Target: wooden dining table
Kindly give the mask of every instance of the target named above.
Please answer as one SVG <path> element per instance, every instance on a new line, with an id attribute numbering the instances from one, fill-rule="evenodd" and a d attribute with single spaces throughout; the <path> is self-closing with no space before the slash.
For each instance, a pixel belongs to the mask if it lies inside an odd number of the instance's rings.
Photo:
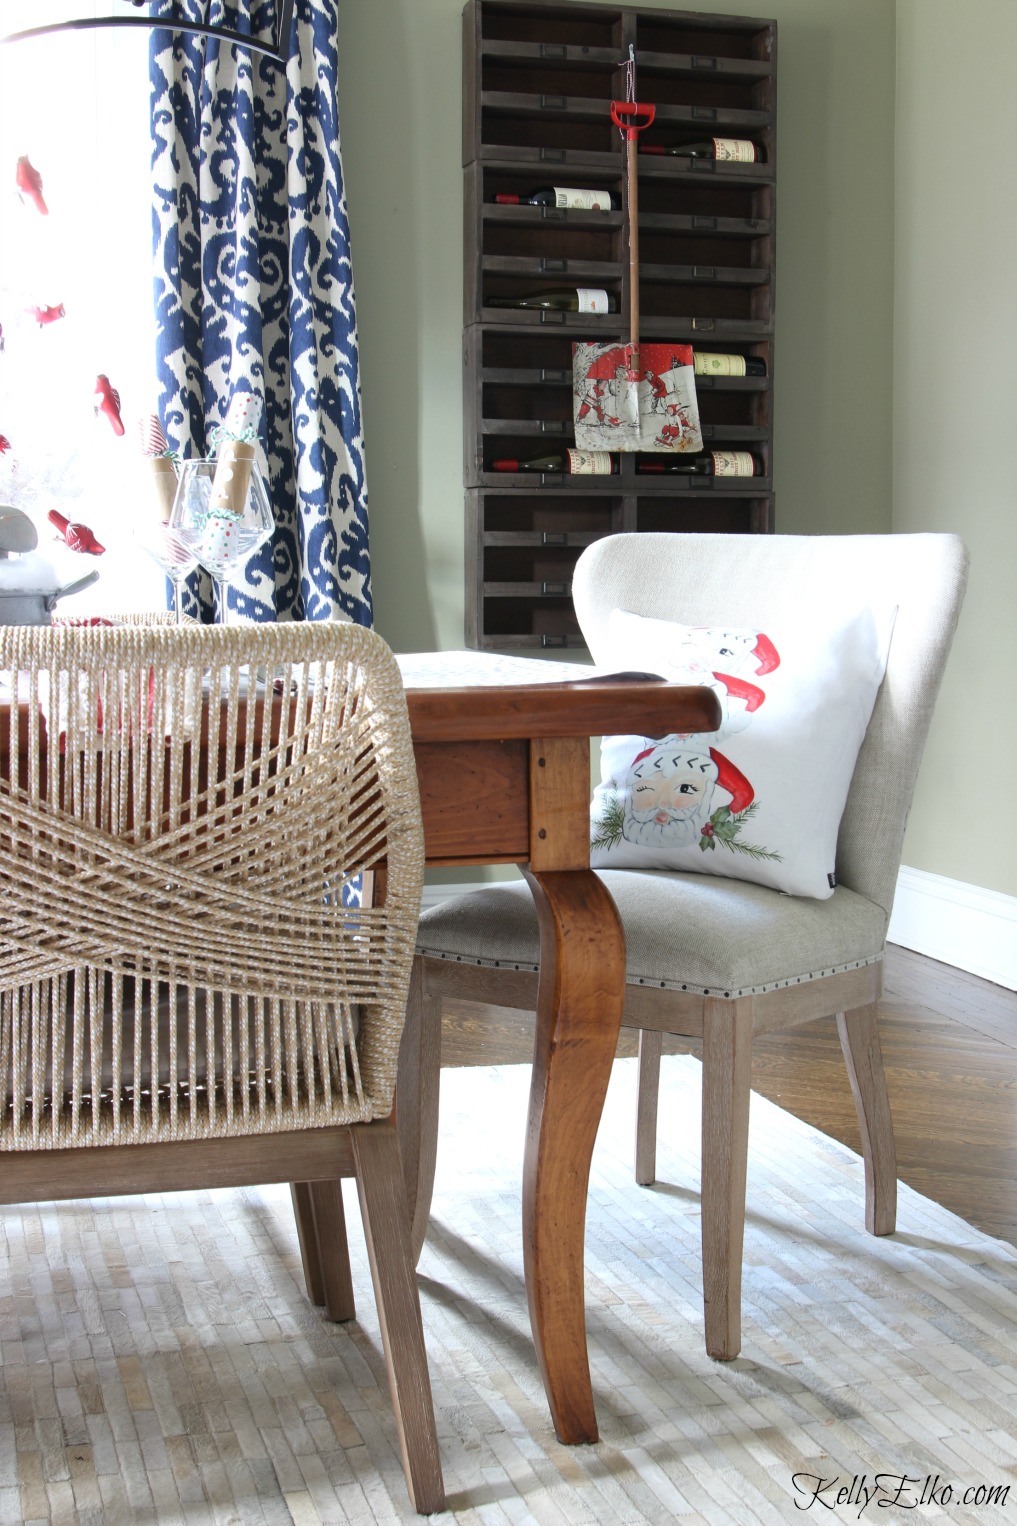
<path id="1" fill-rule="evenodd" d="M 608 732 L 654 737 L 676 732 L 709 732 L 719 725 L 719 708 L 712 688 L 674 685 L 647 675 L 602 675 L 582 666 L 461 651 L 399 658 L 407 695 L 423 820 L 426 862 L 430 867 L 517 864 L 530 884 L 539 917 L 541 962 L 530 1099 L 522 1163 L 522 1226 L 525 1282 L 535 1348 L 556 1435 L 568 1445 L 598 1440 L 586 1340 L 584 1293 L 585 1206 L 592 1154 L 618 1038 L 624 997 L 625 953 L 623 930 L 613 901 L 589 863 L 590 739 Z M 302 1255 L 315 1218 L 314 1192 L 294 1188 Z M 9 756 L 10 700 L 0 703 L 0 771 L 25 768 Z M 413 1091 L 397 1083 L 396 1106 L 401 1135 L 412 1141 Z M 139 1190 L 119 1183 L 107 1169 L 106 1190 Z M 190 1145 L 165 1146 L 184 1162 Z M 418 1037 L 407 1029 L 403 1046 L 407 1056 Z M 400 1077 L 415 1069 L 400 1059 Z M 291 1180 L 280 1156 L 280 1179 Z"/>
<path id="2" fill-rule="evenodd" d="M 540 927 L 540 971 L 531 1086 L 522 1165 L 522 1219 L 524 1274 L 535 1349 L 556 1435 L 567 1445 L 598 1440 L 586 1338 L 584 1291 L 585 1209 L 592 1154 L 619 1035 L 624 996 L 625 952 L 623 929 L 611 896 L 589 865 L 590 739 L 605 733 L 656 737 L 675 732 L 710 732 L 719 725 L 719 708 L 712 688 L 670 684 L 647 674 L 607 676 L 579 665 L 465 652 L 401 656 L 419 783 L 428 866 L 518 864 L 534 895 Z"/>

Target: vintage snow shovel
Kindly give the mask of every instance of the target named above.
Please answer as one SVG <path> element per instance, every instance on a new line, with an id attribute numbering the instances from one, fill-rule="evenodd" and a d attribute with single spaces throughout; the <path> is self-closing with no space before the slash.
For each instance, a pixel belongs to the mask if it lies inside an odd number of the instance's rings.
<path id="1" fill-rule="evenodd" d="M 626 136 L 626 154 L 630 291 L 628 344 L 576 342 L 573 347 L 573 373 L 575 444 L 578 449 L 621 452 L 698 452 L 703 448 L 696 399 L 691 345 L 639 344 L 639 271 L 637 134 L 654 122 L 655 106 L 617 99 L 611 103 L 611 119 Z"/>

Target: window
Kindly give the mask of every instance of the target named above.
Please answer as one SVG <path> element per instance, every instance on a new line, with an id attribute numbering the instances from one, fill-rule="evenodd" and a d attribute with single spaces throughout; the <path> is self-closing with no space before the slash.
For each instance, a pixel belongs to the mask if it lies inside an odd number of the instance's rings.
<path id="1" fill-rule="evenodd" d="M 0 500 L 25 510 L 37 524 L 40 548 L 63 585 L 94 568 L 101 574 L 95 586 L 57 606 L 67 616 L 165 607 L 164 576 L 133 543 L 143 471 L 138 425 L 156 406 L 152 291 L 150 130 L 148 30 L 127 28 L 74 31 L 0 46 L 0 321 L 4 347 L 0 357 L 0 432 L 11 444 L 0 456 Z M 0 0 L 0 35 L 75 17 L 116 13 L 111 0 Z M 98 558 L 69 551 L 46 519 L 50 508 L 89 526 L 107 551 Z M 96 378 L 103 373 L 118 392 L 125 433 L 117 437 L 105 415 L 94 413 Z M 17 161 L 25 154 L 41 176 L 46 215 L 16 189 Z M 41 324 L 32 309 L 45 318 L 62 306 L 63 315 Z"/>

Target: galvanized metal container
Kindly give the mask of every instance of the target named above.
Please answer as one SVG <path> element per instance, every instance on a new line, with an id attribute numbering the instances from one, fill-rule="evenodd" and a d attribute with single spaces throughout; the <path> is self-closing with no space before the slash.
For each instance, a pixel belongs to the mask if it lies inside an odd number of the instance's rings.
<path id="1" fill-rule="evenodd" d="M 97 570 L 92 570 L 82 577 L 62 586 L 37 590 L 0 588 L 0 625 L 51 625 L 51 615 L 58 601 L 83 590 L 97 581 L 99 574 Z"/>

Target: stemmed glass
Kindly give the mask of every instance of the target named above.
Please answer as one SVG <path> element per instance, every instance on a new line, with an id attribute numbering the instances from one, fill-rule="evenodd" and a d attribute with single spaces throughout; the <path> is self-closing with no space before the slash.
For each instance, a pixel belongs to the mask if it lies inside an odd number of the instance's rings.
<path id="1" fill-rule="evenodd" d="M 140 524 L 136 530 L 136 536 L 140 547 L 161 569 L 173 586 L 175 617 L 177 625 L 182 622 L 183 583 L 198 564 L 196 556 L 182 542 L 170 525 L 153 521 Z"/>
<path id="2" fill-rule="evenodd" d="M 158 566 L 173 585 L 176 624 L 182 622 L 182 595 L 184 581 L 197 565 L 196 557 L 181 541 L 169 523 L 177 485 L 177 470 L 174 459 L 165 454 L 146 459 L 145 465 L 150 470 L 138 484 L 139 510 L 133 521 L 133 534 L 138 547 Z"/>
<path id="3" fill-rule="evenodd" d="M 168 529 L 181 547 L 217 581 L 221 623 L 227 623 L 228 585 L 231 577 L 270 536 L 275 524 L 263 478 L 253 459 L 234 463 L 228 455 L 230 441 L 219 459 L 193 459 L 182 461 Z"/>

